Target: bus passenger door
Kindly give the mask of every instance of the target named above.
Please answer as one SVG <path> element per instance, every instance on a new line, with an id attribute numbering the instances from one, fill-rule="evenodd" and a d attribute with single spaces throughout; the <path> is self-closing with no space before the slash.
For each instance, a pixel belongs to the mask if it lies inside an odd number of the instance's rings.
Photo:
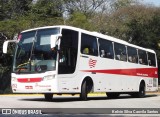
<path id="1" fill-rule="evenodd" d="M 76 70 L 77 61 L 78 45 L 78 32 L 76 31 L 71 30 L 67 29 L 62 29 L 62 35 L 60 48 L 58 64 L 58 85 L 59 91 L 64 92 L 70 92 L 74 90 L 72 89 L 76 89 L 75 88 L 74 84 L 75 86 Z"/>

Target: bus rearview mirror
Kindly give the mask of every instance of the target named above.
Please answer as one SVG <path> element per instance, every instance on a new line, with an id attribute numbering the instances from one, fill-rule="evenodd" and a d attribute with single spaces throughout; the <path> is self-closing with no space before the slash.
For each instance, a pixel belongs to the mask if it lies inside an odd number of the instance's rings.
<path id="1" fill-rule="evenodd" d="M 51 45 L 51 48 L 54 48 L 58 46 L 59 48 L 60 43 L 60 39 L 61 35 L 51 35 L 50 41 Z"/>
<path id="2" fill-rule="evenodd" d="M 16 40 L 8 40 L 4 42 L 3 45 L 3 53 L 6 54 L 7 54 L 8 43 L 12 43 L 12 42 L 16 43 L 18 41 Z"/>

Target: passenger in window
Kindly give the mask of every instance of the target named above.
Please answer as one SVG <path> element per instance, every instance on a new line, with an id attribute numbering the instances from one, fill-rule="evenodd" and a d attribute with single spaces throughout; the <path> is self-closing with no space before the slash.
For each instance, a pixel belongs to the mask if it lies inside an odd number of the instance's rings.
<path id="1" fill-rule="evenodd" d="M 137 62 L 137 57 L 134 56 L 132 57 L 133 63 L 137 63 L 138 61 Z"/>
<path id="2" fill-rule="evenodd" d="M 121 55 L 120 58 L 122 61 L 126 61 L 127 59 L 125 52 L 126 51 L 121 51 Z"/>
<path id="3" fill-rule="evenodd" d="M 88 49 L 87 47 L 83 49 L 83 54 L 89 54 L 89 47 Z"/>
<path id="4" fill-rule="evenodd" d="M 139 61 L 140 64 L 143 64 L 143 59 L 140 58 Z"/>
<path id="5" fill-rule="evenodd" d="M 151 67 L 152 63 L 151 65 L 151 60 L 148 60 L 148 63 Z"/>
<path id="6" fill-rule="evenodd" d="M 106 54 L 105 56 L 105 51 L 103 50 L 101 50 L 101 57 L 104 58 L 105 58 Z"/>
<path id="7" fill-rule="evenodd" d="M 120 60 L 120 58 L 121 60 L 120 55 L 116 55 L 116 60 Z"/>
<path id="8" fill-rule="evenodd" d="M 121 48 L 118 48 L 116 54 L 117 52 L 116 56 L 116 60 L 121 60 L 121 55 L 122 51 Z"/>
<path id="9" fill-rule="evenodd" d="M 132 56 L 129 56 L 128 59 L 129 62 L 133 62 Z"/>
<path id="10" fill-rule="evenodd" d="M 121 55 L 121 59 L 122 61 L 126 61 L 127 59 L 126 55 Z"/>
<path id="11" fill-rule="evenodd" d="M 112 56 L 110 52 L 107 52 L 106 56 L 108 57 L 106 58 L 112 58 Z"/>

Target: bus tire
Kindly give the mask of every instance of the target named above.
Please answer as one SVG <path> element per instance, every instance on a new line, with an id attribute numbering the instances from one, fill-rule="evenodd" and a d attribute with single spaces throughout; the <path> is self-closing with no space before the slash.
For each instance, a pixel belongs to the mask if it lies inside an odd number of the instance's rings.
<path id="1" fill-rule="evenodd" d="M 137 92 L 137 97 L 140 98 L 144 98 L 145 96 L 145 92 L 146 94 L 145 89 L 145 83 L 142 82 L 140 85 L 139 90 L 138 94 Z"/>
<path id="2" fill-rule="evenodd" d="M 44 93 L 45 100 L 50 101 L 53 99 L 53 94 L 51 93 L 46 93 L 45 95 Z"/>
<path id="3" fill-rule="evenodd" d="M 86 79 L 82 84 L 80 96 L 80 98 L 82 101 L 86 101 L 87 99 L 87 84 Z"/>
<path id="4" fill-rule="evenodd" d="M 113 93 L 106 93 L 106 94 L 109 99 L 113 99 L 118 98 L 120 94 L 119 93 L 115 93 L 111 92 Z"/>
<path id="5" fill-rule="evenodd" d="M 137 98 L 144 98 L 145 96 L 146 91 L 145 90 L 145 83 L 143 82 L 142 81 L 139 87 L 139 92 L 138 92 L 131 94 L 132 97 Z"/>

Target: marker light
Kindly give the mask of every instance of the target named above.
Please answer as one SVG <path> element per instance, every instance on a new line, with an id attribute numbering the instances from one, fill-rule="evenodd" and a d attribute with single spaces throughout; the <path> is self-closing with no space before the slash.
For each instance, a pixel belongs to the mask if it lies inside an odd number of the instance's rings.
<path id="1" fill-rule="evenodd" d="M 18 36 L 18 41 L 20 41 L 22 37 L 22 35 L 20 33 Z"/>

